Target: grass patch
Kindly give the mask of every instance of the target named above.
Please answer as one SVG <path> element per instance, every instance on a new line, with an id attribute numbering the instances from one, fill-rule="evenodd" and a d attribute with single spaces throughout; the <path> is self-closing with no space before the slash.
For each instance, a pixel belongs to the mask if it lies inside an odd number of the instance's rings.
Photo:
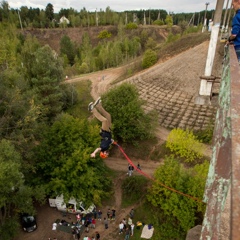
<path id="1" fill-rule="evenodd" d="M 154 149 L 150 155 L 150 159 L 154 161 L 157 161 L 164 158 L 166 156 L 168 156 L 172 154 L 169 148 L 166 147 L 166 142 L 165 142 L 162 144 L 156 145 Z"/>
<path id="2" fill-rule="evenodd" d="M 141 201 L 144 197 L 146 192 L 149 181 L 146 177 L 142 176 L 133 176 L 126 178 L 123 182 L 122 187 L 123 191 L 122 202 L 122 207 L 124 208 L 137 203 Z"/>
<path id="3" fill-rule="evenodd" d="M 67 112 L 71 115 L 75 117 L 82 118 L 80 119 L 89 117 L 90 113 L 89 115 L 88 106 L 89 102 L 93 101 L 93 99 L 90 93 L 91 91 L 91 81 L 87 80 L 83 80 L 85 81 L 81 81 L 76 83 L 71 84 L 76 88 L 78 95 L 77 99 L 77 103 L 68 109 Z"/>
<path id="4" fill-rule="evenodd" d="M 120 82 L 130 77 L 134 76 L 134 75 L 142 70 L 141 63 L 141 57 L 135 59 L 133 59 L 135 60 L 129 63 L 124 66 L 124 70 L 121 76 L 120 76 L 111 83 L 111 85 L 115 85 L 115 84 Z"/>

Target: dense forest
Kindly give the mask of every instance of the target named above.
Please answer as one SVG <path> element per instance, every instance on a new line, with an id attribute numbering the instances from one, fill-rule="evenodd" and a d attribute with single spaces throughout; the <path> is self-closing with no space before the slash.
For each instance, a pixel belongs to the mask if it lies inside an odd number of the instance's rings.
<path id="1" fill-rule="evenodd" d="M 151 9 L 119 12 L 113 11 L 109 6 L 105 10 L 101 9 L 99 11 L 93 12 L 88 11 L 84 8 L 78 11 L 72 8 L 68 9 L 62 9 L 56 14 L 54 10 L 54 7 L 51 3 L 47 4 L 45 10 L 42 9 L 23 6 L 18 9 L 10 8 L 7 1 L 2 1 L 0 12 L 0 21 L 9 21 L 16 24 L 18 28 L 22 27 L 27 28 L 27 27 L 34 28 L 47 28 L 66 27 L 67 24 L 70 27 L 76 27 L 118 25 L 119 21 L 122 21 L 126 24 L 130 22 L 145 25 L 153 25 L 151 24 L 161 25 L 165 24 L 165 20 L 168 15 L 172 17 L 174 25 L 179 25 L 183 21 L 196 26 L 202 23 L 205 15 L 205 10 L 194 13 L 176 13 L 170 12 L 169 14 L 166 10 L 160 9 Z M 208 10 L 206 13 L 206 19 L 213 19 L 214 15 L 214 10 Z M 69 22 L 59 22 L 62 17 L 68 18 Z"/>
<path id="2" fill-rule="evenodd" d="M 144 11 L 117 13 L 108 8 L 99 12 L 96 19 L 96 13 L 87 12 L 84 8 L 79 13 L 73 9 L 62 9 L 58 14 L 54 13 L 53 4 L 48 4 L 44 10 L 21 7 L 19 11 L 15 9 L 9 9 L 8 2 L 2 1 L 0 9 L 0 146 L 1 151 L 0 160 L 0 237 L 5 240 L 11 239 L 17 234 L 19 223 L 19 213 L 34 213 L 34 202 L 44 203 L 48 196 L 63 194 L 66 200 L 72 197 L 85 202 L 93 202 L 100 205 L 102 200 L 108 198 L 112 187 L 112 176 L 108 176 L 106 167 L 99 157 L 91 159 L 90 154 L 98 144 L 99 138 L 99 127 L 96 122 L 88 120 L 89 114 L 86 109 L 86 103 L 91 100 L 89 82 L 85 88 L 82 84 L 78 89 L 69 84 L 63 84 L 66 74 L 76 75 L 118 66 L 133 60 L 141 59 L 139 69 L 143 69 L 151 66 L 156 63 L 159 53 L 159 45 L 170 43 L 191 32 L 197 32 L 202 27 L 187 26 L 192 14 L 169 15 L 165 10 L 152 10 L 145 13 L 146 21 L 152 24 L 161 25 L 165 24 L 169 37 L 158 39 L 155 33 L 145 29 L 138 28 L 138 24 L 144 24 Z M 140 142 L 153 139 L 156 125 L 155 113 L 147 114 L 142 109 L 143 102 L 139 98 L 137 90 L 133 85 L 124 84 L 113 89 L 102 96 L 107 109 L 111 112 L 113 118 L 118 119 L 114 124 L 113 133 L 115 138 L 124 143 Z M 154 218 L 155 224 L 161 224 L 161 228 L 155 235 L 162 239 L 183 239 L 188 229 L 192 227 L 202 219 L 205 207 L 202 203 L 196 202 L 168 191 L 155 183 L 147 183 L 149 189 L 145 199 L 153 211 L 159 213 Z M 209 163 L 202 156 L 178 146 L 169 145 L 172 153 L 176 147 L 181 153 L 179 158 L 171 153 L 164 161 L 163 166 L 158 169 L 155 175 L 157 180 L 196 197 L 202 198 Z M 34 36 L 22 33 L 20 28 L 43 28 L 96 26 L 96 24 L 103 25 L 116 25 L 115 32 L 104 30 L 97 34 L 98 43 L 93 44 L 87 33 L 83 35 L 81 44 L 76 44 L 66 35 L 60 39 L 60 52 L 57 53 L 47 45 L 42 45 Z M 199 160 L 195 162 L 191 159 L 191 165 L 186 169 L 182 164 L 183 160 L 190 162 L 186 155 L 181 155 L 185 151 Z M 187 137 L 192 140 L 190 145 L 199 144 L 197 139 L 192 134 L 187 132 Z M 62 15 L 70 20 L 70 25 L 58 24 Z M 175 32 L 172 24 L 179 24 L 180 31 Z M 135 189 L 142 189 L 139 183 Z M 200 19 L 203 13 L 199 13 Z M 180 206 L 177 210 L 175 206 Z"/>

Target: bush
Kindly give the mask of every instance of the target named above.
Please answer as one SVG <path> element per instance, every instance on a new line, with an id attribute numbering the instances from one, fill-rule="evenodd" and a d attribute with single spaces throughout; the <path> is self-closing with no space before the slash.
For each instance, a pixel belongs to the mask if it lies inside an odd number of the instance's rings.
<path id="1" fill-rule="evenodd" d="M 149 49 L 145 51 L 142 62 L 142 67 L 145 68 L 143 69 L 148 68 L 154 65 L 157 61 L 157 53 L 152 50 Z"/>
<path id="2" fill-rule="evenodd" d="M 203 157 L 204 148 L 206 148 L 204 146 L 191 131 L 187 130 L 185 131 L 181 129 L 173 129 L 168 136 L 167 140 L 166 145 L 172 152 L 178 156 L 185 158 L 186 163 L 187 162 L 191 162 L 195 160 L 196 158 L 200 158 Z"/>
<path id="3" fill-rule="evenodd" d="M 135 23 L 129 22 L 131 23 L 129 23 L 126 25 L 126 29 L 137 29 L 138 27 L 139 26 Z"/>
<path id="4" fill-rule="evenodd" d="M 113 35 L 106 30 L 104 30 L 102 31 L 98 34 L 98 38 L 100 39 L 104 39 L 109 38 Z"/>
<path id="5" fill-rule="evenodd" d="M 174 42 L 181 38 L 181 35 L 179 34 L 173 35 L 175 34 L 170 33 L 167 38 L 166 42 L 169 43 Z"/>
<path id="6" fill-rule="evenodd" d="M 164 21 L 160 20 L 155 20 L 153 23 L 153 25 L 164 25 Z"/>
<path id="7" fill-rule="evenodd" d="M 199 27 L 195 26 L 191 26 L 187 28 L 186 29 L 183 34 L 185 35 L 186 34 L 192 33 L 196 33 L 200 31 L 202 29 L 198 26 Z"/>
<path id="8" fill-rule="evenodd" d="M 194 133 L 196 137 L 197 135 L 197 139 L 204 143 L 209 144 L 211 144 L 213 136 L 214 126 L 214 124 L 209 123 L 209 125 L 205 128 L 207 129 L 196 131 Z"/>

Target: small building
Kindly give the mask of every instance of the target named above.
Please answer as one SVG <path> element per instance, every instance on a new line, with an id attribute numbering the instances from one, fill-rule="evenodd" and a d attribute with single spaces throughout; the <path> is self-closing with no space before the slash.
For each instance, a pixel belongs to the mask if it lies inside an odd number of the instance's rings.
<path id="1" fill-rule="evenodd" d="M 64 16 L 63 15 L 60 19 L 59 24 L 70 24 L 70 21 Z"/>

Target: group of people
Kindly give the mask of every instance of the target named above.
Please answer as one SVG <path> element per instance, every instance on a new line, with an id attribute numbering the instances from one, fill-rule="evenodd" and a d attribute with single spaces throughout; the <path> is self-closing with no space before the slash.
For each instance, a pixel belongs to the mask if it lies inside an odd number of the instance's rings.
<path id="1" fill-rule="evenodd" d="M 83 226 L 85 226 L 85 234 L 86 234 L 83 240 L 100 240 L 100 233 L 98 232 L 94 232 L 96 233 L 91 236 L 93 237 L 89 237 L 88 238 L 87 233 L 89 233 L 90 228 L 95 229 L 96 225 L 96 220 L 101 221 L 102 221 L 102 212 L 100 209 L 98 210 L 95 208 L 92 213 L 92 216 L 88 217 L 84 215 L 77 214 L 76 217 L 78 223 L 79 223 Z M 104 225 L 105 229 L 108 229 L 108 224 L 109 220 L 115 220 L 116 215 L 116 211 L 114 208 L 110 209 L 110 207 L 107 211 L 107 217 L 104 217 L 103 220 Z M 73 239 L 80 239 L 80 235 L 77 234 L 75 228 L 73 228 Z"/>
<path id="2" fill-rule="evenodd" d="M 134 167 L 133 165 L 128 164 L 128 174 L 127 172 L 128 176 L 132 176 L 133 175 Z M 141 170 L 141 167 L 139 163 L 137 165 L 137 169 Z"/>
<path id="3" fill-rule="evenodd" d="M 96 225 L 96 215 L 93 214 L 93 216 L 91 215 L 87 215 L 79 214 L 79 212 L 76 216 L 76 223 L 73 223 L 72 233 L 73 237 L 73 239 L 75 239 L 79 240 L 80 238 L 80 231 L 82 226 L 86 227 L 85 228 L 85 232 L 88 233 L 89 233 L 89 228 L 95 229 Z M 84 237 L 88 240 L 98 240 L 100 239 L 100 235 L 97 231 L 95 235 L 90 238 L 86 238 L 86 236 Z"/>
<path id="4" fill-rule="evenodd" d="M 132 219 L 133 219 L 134 215 L 134 209 L 132 208 L 129 214 L 129 216 L 127 222 L 125 218 L 123 218 L 123 219 L 119 224 L 119 234 L 121 234 L 125 233 L 125 237 L 124 240 L 129 240 L 130 236 L 133 236 L 134 232 L 134 228 L 135 226 Z"/>

